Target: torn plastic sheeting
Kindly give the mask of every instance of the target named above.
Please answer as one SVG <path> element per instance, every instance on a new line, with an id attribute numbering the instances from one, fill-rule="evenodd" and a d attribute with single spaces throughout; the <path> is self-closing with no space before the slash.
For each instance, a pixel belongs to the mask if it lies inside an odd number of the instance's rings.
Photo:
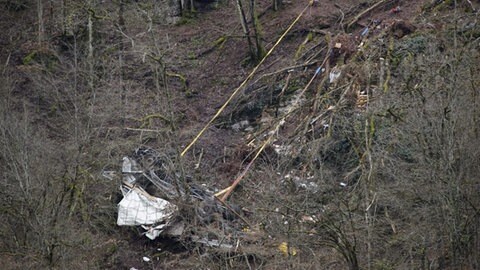
<path id="1" fill-rule="evenodd" d="M 135 188 L 129 190 L 119 204 L 117 224 L 121 226 L 125 225 L 129 226 L 140 225 L 149 225 L 161 222 L 164 222 L 169 220 L 177 209 L 177 207 L 169 202 L 163 199 L 151 196 L 139 188 Z"/>

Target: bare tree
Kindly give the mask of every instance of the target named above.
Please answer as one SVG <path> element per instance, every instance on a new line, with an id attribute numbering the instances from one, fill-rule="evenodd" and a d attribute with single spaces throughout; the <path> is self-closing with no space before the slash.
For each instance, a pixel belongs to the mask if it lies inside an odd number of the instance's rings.
<path id="1" fill-rule="evenodd" d="M 241 0 L 237 0 L 236 2 L 242 28 L 245 36 L 247 40 L 249 51 L 249 55 L 253 62 L 257 62 L 261 60 L 266 53 L 261 40 L 260 24 L 256 12 L 256 0 L 249 0 L 249 12 L 248 14 Z M 250 30 L 249 22 L 248 24 L 249 19 L 252 24 L 253 31 Z M 252 41 L 252 34 L 255 41 L 255 47 Z M 250 16 L 247 19 L 247 14 Z"/>

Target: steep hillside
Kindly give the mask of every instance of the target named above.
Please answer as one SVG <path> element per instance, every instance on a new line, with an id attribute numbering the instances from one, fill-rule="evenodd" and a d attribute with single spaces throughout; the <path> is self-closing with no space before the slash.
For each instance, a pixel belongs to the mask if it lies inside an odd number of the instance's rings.
<path id="1" fill-rule="evenodd" d="M 184 9 L 175 1 L 54 1 L 0 0 L 0 66 L 0 169 L 0 259 L 6 269 L 30 268 L 83 269 L 480 269 L 480 225 L 479 66 L 479 1 L 340 0 L 288 1 L 183 1 Z M 161 165 L 162 178 L 175 183 L 175 214 L 173 219 L 183 225 L 180 235 L 147 239 L 141 226 L 117 227 L 117 205 L 121 199 L 122 158 L 144 152 L 154 153 Z M 188 195 L 197 191 L 226 192 L 203 201 Z M 150 195 L 169 198 L 150 185 Z M 242 23 L 238 4 L 244 11 L 246 25 Z"/>

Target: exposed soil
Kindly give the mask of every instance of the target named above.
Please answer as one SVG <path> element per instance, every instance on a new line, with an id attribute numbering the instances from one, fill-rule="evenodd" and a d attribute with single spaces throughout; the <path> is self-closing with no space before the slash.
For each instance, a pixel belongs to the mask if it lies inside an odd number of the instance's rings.
<path id="1" fill-rule="evenodd" d="M 248 45 L 243 33 L 234 1 L 223 1 L 217 7 L 207 6 L 198 9 L 196 13 L 174 25 L 151 24 L 139 10 L 137 3 L 128 3 L 132 8 L 125 11 L 125 33 L 119 38 L 117 27 L 105 28 L 98 35 L 104 48 L 96 60 L 109 67 L 102 73 L 96 98 L 95 114 L 102 117 L 93 133 L 100 142 L 90 140 L 85 148 L 97 143 L 103 148 L 78 153 L 109 164 L 87 163 L 86 168 L 116 167 L 125 149 L 142 144 L 167 151 L 165 155 L 178 164 L 176 170 L 189 175 L 195 181 L 217 191 L 228 187 L 245 167 L 297 94 L 314 77 L 303 99 L 315 100 L 325 86 L 326 74 L 316 76 L 322 67 L 329 71 L 342 66 L 358 56 L 359 46 L 369 42 L 368 38 L 390 32 L 393 41 L 423 30 L 445 27 L 441 20 L 429 22 L 423 19 L 425 7 L 433 1 L 398 0 L 388 1 L 352 21 L 375 1 L 336 0 L 302 1 L 285 1 L 277 12 L 272 9 L 270 0 L 258 0 L 257 7 L 263 44 L 267 52 L 299 14 L 307 7 L 305 12 L 285 38 L 260 67 L 257 72 L 182 159 L 178 155 L 197 135 L 256 66 L 248 58 Z M 214 251 L 205 252 L 204 247 L 188 246 L 188 239 L 178 242 L 171 239 L 148 240 L 135 228 L 122 228 L 102 234 L 103 244 L 96 246 L 95 265 L 110 269 L 164 269 L 195 269 L 205 260 L 223 270 L 223 264 L 230 263 L 226 268 L 241 268 L 248 264 L 251 268 L 284 269 L 283 260 L 288 257 L 292 269 L 297 265 L 308 266 L 312 269 L 345 269 L 347 265 L 341 256 L 324 247 L 315 249 L 316 259 L 329 263 L 321 266 L 310 265 L 307 253 L 285 256 L 278 252 L 278 243 L 289 239 L 277 239 L 259 231 L 274 228 L 274 224 L 283 224 L 283 219 L 274 221 L 261 220 L 252 228 L 247 228 L 239 220 L 235 225 L 246 230 L 252 229 L 252 236 L 240 247 L 243 257 Z M 74 132 L 50 119 L 62 118 L 67 109 L 56 108 L 54 102 L 45 98 L 45 90 L 36 91 L 39 82 L 49 85 L 48 76 L 27 63 L 29 53 L 47 64 L 70 56 L 68 50 L 62 51 L 62 44 L 73 44 L 55 31 L 45 48 L 38 48 L 34 39 L 35 21 L 27 12 L 6 9 L 0 24 L 6 35 L 0 36 L 0 63 L 11 67 L 15 78 L 11 92 L 14 110 L 21 112 L 26 108 L 33 111 L 36 125 L 43 127 L 49 139 L 61 145 L 72 141 L 68 136 Z M 252 171 L 246 183 L 254 188 L 232 194 L 231 200 L 252 203 L 245 206 L 245 215 L 251 214 L 248 207 L 273 212 L 278 210 L 265 208 L 258 199 L 267 192 L 275 203 L 282 205 L 281 195 L 271 191 L 280 183 L 266 183 L 262 176 L 288 175 L 292 183 L 285 184 L 295 186 L 295 172 L 305 180 L 311 177 L 306 166 L 297 157 L 282 164 L 276 162 L 284 143 L 294 145 L 303 142 L 294 135 L 302 133 L 310 139 L 318 139 L 328 132 L 329 123 L 311 119 L 311 112 L 336 110 L 332 104 L 324 108 L 315 101 L 311 107 L 302 108 L 278 130 L 273 144 L 267 147 L 257 162 L 263 164 L 262 171 Z M 363 112 L 362 100 L 369 97 L 359 88 L 367 82 L 362 73 L 354 69 L 362 64 L 356 63 L 343 69 L 343 76 L 354 78 L 355 93 L 346 93 L 349 106 L 357 108 L 348 116 L 354 118 Z M 352 154 L 352 142 L 342 137 L 314 159 L 328 160 L 333 164 L 344 155 Z M 318 214 L 337 206 L 328 205 L 328 195 L 344 192 L 342 188 L 324 181 L 318 185 L 326 189 L 313 200 L 321 201 L 323 209 L 318 209 Z M 117 185 L 109 183 L 89 190 L 105 196 L 112 205 L 118 202 L 104 187 Z M 118 55 L 109 51 L 121 42 L 124 46 L 123 67 L 118 64 Z M 161 64 L 165 67 L 166 81 L 156 78 L 155 71 Z M 61 99 L 63 83 L 56 83 L 55 98 Z M 333 166 L 323 177 L 328 178 L 338 169 Z M 357 171 L 353 170 L 342 181 L 348 182 Z M 301 216 L 301 223 L 308 224 L 310 216 Z M 86 40 L 85 29 L 80 29 L 79 37 Z M 157 261 L 143 261 L 142 256 L 152 257 Z M 299 125 L 309 123 L 313 132 Z M 308 146 L 290 151 L 309 151 Z M 301 215 L 294 211 L 280 216 Z M 122 89 L 127 89 L 125 96 L 120 99 Z M 221 225 L 208 225 L 217 230 Z M 79 52 L 86 55 L 86 47 Z M 9 263 L 13 257 L 5 255 Z M 60 155 L 57 160 L 68 160 Z M 99 20 L 99 24 L 111 22 Z M 28 26 L 23 21 L 32 22 Z"/>
<path id="2" fill-rule="evenodd" d="M 244 63 L 247 59 L 247 42 L 242 37 L 241 26 L 237 17 L 234 2 L 229 2 L 214 10 L 203 11 L 190 23 L 179 26 L 156 26 L 157 36 L 162 37 L 168 36 L 168 44 L 173 44 L 167 51 L 167 69 L 183 74 L 189 82 L 189 89 L 194 93 L 192 98 L 176 97 L 174 107 L 185 116 L 179 127 L 182 131 L 179 141 L 183 147 L 194 138 L 194 134 L 201 129 L 223 104 L 236 87 L 245 79 L 253 67 Z M 263 65 L 251 81 L 263 74 L 275 71 L 296 64 L 293 58 L 298 47 L 311 31 L 321 30 L 334 36 L 342 32 L 341 24 L 351 20 L 353 16 L 364 10 L 367 6 L 354 1 L 323 1 L 309 8 L 283 41 Z M 200 169 L 202 173 L 211 172 L 217 180 L 219 186 L 225 186 L 232 181 L 237 174 L 238 170 L 224 169 L 225 165 L 216 161 L 225 154 L 245 147 L 244 134 L 233 131 L 229 128 L 220 128 L 216 125 L 208 129 L 191 151 L 197 153 L 202 149 L 204 157 Z M 287 1 L 277 13 L 271 9 L 271 1 L 259 1 L 258 6 L 262 28 L 263 40 L 267 51 L 282 33 L 306 6 L 307 2 L 295 1 Z M 374 20 L 381 21 L 383 26 L 398 20 L 414 20 L 424 3 L 420 1 L 392 1 L 377 8 L 363 16 L 347 33 L 354 37 L 359 35 L 363 28 Z M 221 48 L 215 48 L 207 54 L 201 54 L 213 47 L 217 39 L 230 36 Z M 226 159 L 226 163 L 241 164 L 243 160 L 239 160 L 232 156 Z M 312 66 L 302 72 L 309 73 L 316 69 L 316 66 Z M 324 38 L 322 34 L 313 35 L 316 41 Z M 392 8 L 400 6 L 400 12 L 391 12 Z M 229 125 L 244 119 L 233 119 Z M 133 33 L 138 33 L 138 29 L 128 29 Z M 202 55 L 193 59 L 188 58 L 193 55 Z M 169 52 L 176 52 L 172 56 Z M 224 115 L 229 113 L 228 108 Z M 240 95 L 245 95 L 245 90 Z"/>

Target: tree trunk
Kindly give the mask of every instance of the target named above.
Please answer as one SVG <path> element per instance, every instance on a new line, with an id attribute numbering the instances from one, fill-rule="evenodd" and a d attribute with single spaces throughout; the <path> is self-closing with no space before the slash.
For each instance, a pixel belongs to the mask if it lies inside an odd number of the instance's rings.
<path id="1" fill-rule="evenodd" d="M 44 30 L 43 11 L 43 5 L 42 0 L 37 0 L 37 7 L 38 25 L 38 45 L 41 46 L 44 40 L 44 34 L 45 28 Z"/>
<path id="2" fill-rule="evenodd" d="M 94 16 L 95 14 L 93 8 L 95 0 L 89 0 L 88 4 L 89 4 L 87 23 L 88 39 L 87 43 L 88 48 L 87 55 L 88 75 L 87 82 L 88 91 L 90 91 L 90 112 L 89 119 L 87 125 L 88 130 L 91 126 L 91 122 L 93 118 L 94 112 L 94 108 L 96 100 L 96 90 L 94 85 L 95 81 L 94 64 L 94 49 L 93 44 L 94 40 L 93 33 L 94 29 L 93 22 Z"/>
<path id="3" fill-rule="evenodd" d="M 62 33 L 65 37 L 66 33 L 66 20 L 67 22 L 66 13 L 66 0 L 62 0 L 61 10 L 62 22 L 62 26 L 61 24 L 62 29 Z"/>
<path id="4" fill-rule="evenodd" d="M 255 61 L 259 61 L 263 58 L 265 54 L 265 50 L 262 45 L 261 38 L 261 33 L 258 18 L 256 15 L 256 10 L 255 5 L 256 7 L 256 1 L 254 0 L 250 0 L 250 4 L 251 18 L 253 25 L 256 46 Z"/>
<path id="5" fill-rule="evenodd" d="M 251 38 L 250 34 L 250 30 L 248 26 L 246 17 L 241 0 L 238 0 L 236 1 L 242 27 L 244 33 L 247 39 L 250 55 L 253 59 L 255 56 L 255 52 Z"/>
<path id="6" fill-rule="evenodd" d="M 274 11 L 277 11 L 282 3 L 282 0 L 273 0 L 272 6 Z"/>

